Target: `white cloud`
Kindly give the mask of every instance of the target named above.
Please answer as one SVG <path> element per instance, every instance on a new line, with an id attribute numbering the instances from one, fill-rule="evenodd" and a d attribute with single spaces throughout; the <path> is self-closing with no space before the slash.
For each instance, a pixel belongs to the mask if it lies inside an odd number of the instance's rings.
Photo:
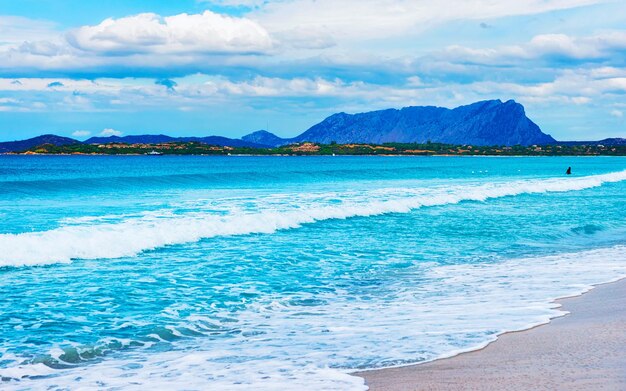
<path id="1" fill-rule="evenodd" d="M 106 128 L 100 132 L 99 136 L 105 137 L 114 136 L 120 136 L 124 133 L 123 132 L 113 129 L 109 128 Z"/>
<path id="2" fill-rule="evenodd" d="M 26 41 L 33 40 L 50 39 L 51 36 L 59 35 L 59 33 L 55 31 L 55 26 L 54 22 L 35 20 L 22 17 L 12 16 L 0 15 L 0 37 L 3 37 L 0 41 L 0 47 L 4 45 L 11 45 L 20 44 Z"/>
<path id="3" fill-rule="evenodd" d="M 90 131 L 82 130 L 77 130 L 72 133 L 72 136 L 77 137 L 87 137 L 91 135 L 91 133 Z"/>
<path id="4" fill-rule="evenodd" d="M 60 55 L 67 52 L 62 43 L 61 44 L 52 42 L 45 40 L 39 40 L 37 41 L 24 41 L 19 47 L 19 51 L 35 55 L 44 56 L 51 56 Z"/>
<path id="5" fill-rule="evenodd" d="M 626 31 L 611 31 L 584 37 L 571 37 L 564 34 L 554 34 L 540 35 L 533 38 L 529 45 L 530 52 L 535 52 L 535 56 L 548 55 L 561 56 L 573 59 L 589 59 L 606 57 L 617 51 L 622 51 L 626 49 Z"/>
<path id="6" fill-rule="evenodd" d="M 286 1 L 269 2 L 249 16 L 258 21 L 271 32 L 286 31 L 304 26 L 323 29 L 337 39 L 360 40 L 371 38 L 381 38 L 402 35 L 409 33 L 414 34 L 451 21 L 460 20 L 480 20 L 517 15 L 530 15 L 600 3 L 604 0 L 529 0 L 507 1 L 479 0 L 405 0 L 401 1 L 387 0 L 292 0 Z"/>
<path id="7" fill-rule="evenodd" d="M 62 103 L 66 111 L 95 111 L 96 109 L 92 103 L 91 99 L 83 95 L 78 94 L 66 95 L 62 100 Z"/>
<path id="8" fill-rule="evenodd" d="M 276 33 L 276 37 L 281 41 L 281 43 L 297 49 L 324 49 L 336 46 L 337 42 L 329 32 L 320 27 L 312 26 L 296 26 L 298 27 Z"/>
<path id="9" fill-rule="evenodd" d="M 471 83 L 472 88 L 484 94 L 497 92 L 519 97 L 535 102 L 562 102 L 579 104 L 590 102 L 592 98 L 603 98 L 626 95 L 626 77 L 616 77 L 606 78 L 597 76 L 594 70 L 579 69 L 581 70 L 567 70 L 560 73 L 553 81 L 542 83 L 500 83 L 491 81 Z"/>
<path id="10" fill-rule="evenodd" d="M 572 97 L 571 99 L 574 104 L 580 105 L 587 104 L 591 102 L 591 100 L 589 97 L 579 96 L 574 96 L 576 97 Z"/>
<path id="11" fill-rule="evenodd" d="M 147 13 L 116 19 L 107 19 L 95 26 L 84 26 L 68 33 L 67 38 L 72 45 L 79 49 L 90 52 L 116 54 L 120 55 L 142 53 L 168 54 L 183 53 L 264 53 L 272 49 L 273 43 L 268 32 L 256 22 L 245 18 L 237 18 L 206 11 L 201 14 L 182 14 L 164 17 L 151 13 Z"/>
<path id="12" fill-rule="evenodd" d="M 412 76 L 408 78 L 407 79 L 407 85 L 411 87 L 420 87 L 424 86 L 424 84 L 422 80 L 419 76 Z"/>
<path id="13" fill-rule="evenodd" d="M 495 48 L 477 49 L 454 45 L 448 47 L 436 57 L 458 62 L 470 62 L 484 64 L 499 64 L 516 63 L 520 60 L 532 60 L 542 58 L 552 59 L 559 58 L 573 60 L 591 61 L 610 58 L 626 50 L 626 31 L 609 31 L 598 34 L 582 37 L 574 37 L 563 34 L 549 34 L 537 35 L 525 44 L 503 46 Z"/>
<path id="14" fill-rule="evenodd" d="M 611 116 L 618 118 L 622 118 L 624 114 L 623 111 L 615 109 L 610 112 Z"/>

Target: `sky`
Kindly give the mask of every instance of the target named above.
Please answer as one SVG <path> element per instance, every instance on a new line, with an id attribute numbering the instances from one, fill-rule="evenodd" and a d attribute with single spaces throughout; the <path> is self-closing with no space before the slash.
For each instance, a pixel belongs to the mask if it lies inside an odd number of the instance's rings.
<path id="1" fill-rule="evenodd" d="M 524 105 L 527 115 L 556 140 L 596 140 L 608 137 L 626 137 L 626 14 L 623 0 L 168 0 L 0 0 L 0 141 L 22 139 L 48 133 L 83 139 L 96 135 L 165 134 L 176 136 L 216 135 L 238 137 L 265 128 L 280 136 L 295 136 L 335 112 L 352 113 L 417 105 L 453 107 L 487 99 L 515 100 Z"/>

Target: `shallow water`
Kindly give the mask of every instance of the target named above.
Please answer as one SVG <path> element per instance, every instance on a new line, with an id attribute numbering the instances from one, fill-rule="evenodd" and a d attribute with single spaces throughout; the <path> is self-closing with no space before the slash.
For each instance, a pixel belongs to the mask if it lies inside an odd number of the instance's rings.
<path id="1" fill-rule="evenodd" d="M 154 388 L 217 389 L 364 389 L 363 381 L 348 374 L 357 369 L 398 365 L 428 360 L 484 345 L 500 333 L 544 322 L 559 313 L 550 302 L 552 298 L 579 293 L 594 284 L 626 276 L 626 158 L 312 157 L 102 157 L 0 156 L 0 387 L 10 389 L 137 389 Z M 564 176 L 566 167 L 573 166 L 574 176 Z"/>

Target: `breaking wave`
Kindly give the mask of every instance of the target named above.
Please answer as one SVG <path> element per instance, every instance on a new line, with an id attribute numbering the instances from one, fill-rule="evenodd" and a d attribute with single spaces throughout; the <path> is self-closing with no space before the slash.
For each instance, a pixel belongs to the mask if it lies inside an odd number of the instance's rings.
<path id="1" fill-rule="evenodd" d="M 47 231 L 0 235 L 0 267 L 30 266 L 69 262 L 73 259 L 93 259 L 116 258 L 136 255 L 144 251 L 171 245 L 189 243 L 212 237 L 251 234 L 270 234 L 280 230 L 291 229 L 319 221 L 379 215 L 389 213 L 404 213 L 423 207 L 455 204 L 464 201 L 484 201 L 489 199 L 526 194 L 575 191 L 597 187 L 607 183 L 626 181 L 626 171 L 576 178 L 556 178 L 544 179 L 417 189 L 380 189 L 355 197 L 348 193 L 334 193 L 330 200 L 322 198 L 302 204 L 291 202 L 286 198 L 284 203 L 266 203 L 265 207 L 243 211 L 239 208 L 233 208 L 229 213 L 197 212 L 125 219 L 120 222 L 63 226 Z"/>

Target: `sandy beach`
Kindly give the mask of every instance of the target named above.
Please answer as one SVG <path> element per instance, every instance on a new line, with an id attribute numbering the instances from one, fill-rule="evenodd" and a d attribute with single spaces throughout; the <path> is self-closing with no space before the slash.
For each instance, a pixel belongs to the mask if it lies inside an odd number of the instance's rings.
<path id="1" fill-rule="evenodd" d="M 601 285 L 581 296 L 557 300 L 571 314 L 554 319 L 548 324 L 523 331 L 503 334 L 497 340 L 483 349 L 462 354 L 454 357 L 417 365 L 356 373 L 364 378 L 372 391 L 423 390 L 626 390 L 626 286 L 626 279 L 615 283 Z"/>

